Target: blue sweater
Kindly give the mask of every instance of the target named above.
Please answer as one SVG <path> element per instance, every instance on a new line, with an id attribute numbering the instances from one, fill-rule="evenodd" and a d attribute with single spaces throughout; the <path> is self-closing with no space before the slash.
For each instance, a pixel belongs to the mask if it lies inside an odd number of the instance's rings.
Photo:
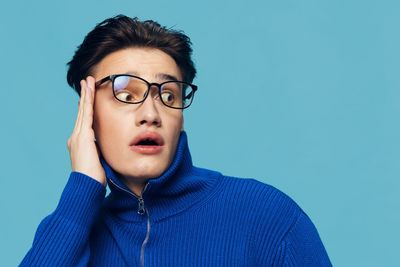
<path id="1" fill-rule="evenodd" d="M 174 159 L 168 169 L 159 177 L 150 180 L 141 198 L 136 197 L 102 158 L 101 161 L 106 173 L 110 194 L 105 198 L 106 191 L 104 186 L 90 177 L 78 172 L 72 172 L 55 211 L 41 222 L 36 232 L 32 247 L 23 260 L 20 266 L 168 266 L 308 266 L 332 266 L 315 227 L 309 218 L 293 200 L 277 189 L 253 179 L 245 179 L 228 177 L 214 171 L 193 167 L 189 151 L 186 133 L 182 132 Z"/>

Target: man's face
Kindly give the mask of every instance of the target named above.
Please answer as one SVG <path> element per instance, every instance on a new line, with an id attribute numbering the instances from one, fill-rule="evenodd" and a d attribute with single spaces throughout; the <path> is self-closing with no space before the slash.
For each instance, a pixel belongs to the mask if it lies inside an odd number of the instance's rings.
<path id="1" fill-rule="evenodd" d="M 183 122 L 182 111 L 164 106 L 157 96 L 158 92 L 154 85 L 145 101 L 139 104 L 127 104 L 114 99 L 111 80 L 100 86 L 96 91 L 94 106 L 94 119 L 93 126 L 98 145 L 103 156 L 113 169 L 123 176 L 126 183 L 131 184 L 143 183 L 146 179 L 156 177 L 163 173 L 171 163 L 174 156 Z M 181 72 L 172 57 L 158 49 L 140 48 L 129 48 L 112 53 L 105 57 L 95 68 L 93 75 L 96 81 L 110 75 L 128 73 L 142 78 L 151 83 L 160 83 L 165 81 L 163 77 L 171 76 L 181 80 Z M 150 143 L 144 139 L 153 139 Z"/>

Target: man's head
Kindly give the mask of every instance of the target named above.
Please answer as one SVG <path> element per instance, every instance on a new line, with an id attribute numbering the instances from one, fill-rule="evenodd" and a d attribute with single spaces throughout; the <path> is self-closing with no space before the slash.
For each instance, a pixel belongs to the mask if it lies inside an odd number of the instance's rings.
<path id="1" fill-rule="evenodd" d="M 80 81 L 88 76 L 93 76 L 97 83 L 94 107 L 94 114 L 93 127 L 99 148 L 104 158 L 117 172 L 121 174 L 127 184 L 143 183 L 146 179 L 156 177 L 166 170 L 173 158 L 183 124 L 182 106 L 173 103 L 173 95 L 168 93 L 177 80 L 189 84 L 194 80 L 196 72 L 191 56 L 192 49 L 189 38 L 181 32 L 165 28 L 153 21 L 146 21 L 142 22 L 137 19 L 119 15 L 101 22 L 87 35 L 70 62 L 67 77 L 68 83 L 80 94 Z M 131 88 L 143 88 L 139 97 L 133 95 Z M 142 103 L 132 104 L 122 102 L 135 102 L 135 97 L 141 99 L 146 96 Z M 115 78 L 118 74 L 126 74 L 131 75 Z"/>
<path id="2" fill-rule="evenodd" d="M 141 21 L 137 18 L 131 18 L 123 15 L 119 15 L 100 22 L 92 31 L 87 34 L 82 43 L 78 48 L 68 66 L 67 80 L 68 84 L 76 90 L 79 95 L 80 91 L 80 81 L 90 75 L 98 63 L 105 57 L 113 52 L 130 47 L 159 49 L 172 57 L 178 66 L 184 81 L 191 83 L 196 75 L 196 70 L 193 62 L 191 58 L 192 51 L 190 39 L 183 32 L 165 28 L 156 22 L 151 20 Z"/>

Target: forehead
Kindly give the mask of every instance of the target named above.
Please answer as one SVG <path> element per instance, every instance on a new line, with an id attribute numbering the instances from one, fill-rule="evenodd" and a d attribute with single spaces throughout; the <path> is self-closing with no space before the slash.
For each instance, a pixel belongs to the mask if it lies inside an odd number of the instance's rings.
<path id="1" fill-rule="evenodd" d="M 125 73 L 132 74 L 139 76 L 150 81 L 160 81 L 165 80 L 169 77 L 174 77 L 179 80 L 183 78 L 178 67 L 174 59 L 164 52 L 158 49 L 144 48 L 126 48 L 128 49 L 119 50 L 108 55 L 97 64 L 92 74 L 95 77 L 96 81 L 113 74 L 121 74 Z"/>

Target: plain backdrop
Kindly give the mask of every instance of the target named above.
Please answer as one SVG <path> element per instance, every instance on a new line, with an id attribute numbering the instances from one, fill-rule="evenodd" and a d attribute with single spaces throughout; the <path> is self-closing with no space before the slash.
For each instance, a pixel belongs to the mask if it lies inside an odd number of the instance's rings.
<path id="1" fill-rule="evenodd" d="M 143 19 L 153 19 L 168 27 L 182 30 L 191 37 L 198 74 L 195 83 L 200 87 L 192 107 L 184 112 L 186 129 L 195 165 L 217 170 L 228 175 L 257 178 L 278 188 L 293 198 L 311 217 L 319 232 L 334 266 L 400 266 L 398 255 L 400 235 L 400 129 L 399 125 L 400 109 L 400 5 L 398 1 L 313 0 L 247 1 L 76 1 L 15 1 L 2 1 L 0 11 L 0 73 L 1 77 L 0 186 L 0 266 L 16 266 L 31 246 L 36 229 L 41 220 L 54 210 L 71 170 L 66 142 L 73 128 L 76 116 L 78 97 L 66 83 L 66 65 L 87 32 L 104 19 L 121 13 Z"/>

